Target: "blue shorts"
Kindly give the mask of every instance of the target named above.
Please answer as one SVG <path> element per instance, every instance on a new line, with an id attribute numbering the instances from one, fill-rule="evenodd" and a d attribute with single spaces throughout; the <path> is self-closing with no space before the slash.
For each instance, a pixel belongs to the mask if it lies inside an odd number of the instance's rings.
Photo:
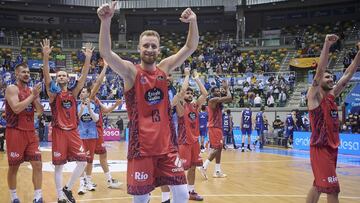
<path id="1" fill-rule="evenodd" d="M 250 128 L 242 128 L 241 131 L 242 131 L 242 135 L 249 135 L 249 137 L 252 133 L 252 129 Z"/>
<path id="2" fill-rule="evenodd" d="M 285 137 L 288 138 L 290 137 L 292 140 L 293 136 L 293 132 L 295 131 L 291 130 L 286 130 Z"/>
<path id="3" fill-rule="evenodd" d="M 227 136 L 231 136 L 232 134 L 232 132 L 230 131 L 223 131 L 223 135 L 224 137 Z"/>
<path id="4" fill-rule="evenodd" d="M 263 135 L 263 129 L 256 129 L 257 133 L 257 136 Z"/>
<path id="5" fill-rule="evenodd" d="M 200 128 L 200 136 L 205 137 L 207 136 L 207 130 L 208 132 L 207 128 Z"/>

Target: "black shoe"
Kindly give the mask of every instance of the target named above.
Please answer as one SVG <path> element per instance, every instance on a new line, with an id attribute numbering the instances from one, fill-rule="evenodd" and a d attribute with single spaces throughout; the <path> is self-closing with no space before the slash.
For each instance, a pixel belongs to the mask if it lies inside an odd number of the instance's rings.
<path id="1" fill-rule="evenodd" d="M 167 200 L 161 203 L 170 203 L 170 199 Z"/>
<path id="2" fill-rule="evenodd" d="M 57 202 L 60 203 L 66 203 L 68 202 L 64 199 L 62 199 L 60 200 L 59 198 Z"/>
<path id="3" fill-rule="evenodd" d="M 250 147 L 247 147 L 247 151 L 252 151 Z"/>
<path id="4" fill-rule="evenodd" d="M 241 147 L 241 152 L 245 152 L 245 151 L 244 147 Z"/>
<path id="5" fill-rule="evenodd" d="M 72 194 L 72 191 L 70 190 L 65 186 L 62 190 L 65 195 L 65 196 L 69 202 L 74 203 L 76 202 Z"/>

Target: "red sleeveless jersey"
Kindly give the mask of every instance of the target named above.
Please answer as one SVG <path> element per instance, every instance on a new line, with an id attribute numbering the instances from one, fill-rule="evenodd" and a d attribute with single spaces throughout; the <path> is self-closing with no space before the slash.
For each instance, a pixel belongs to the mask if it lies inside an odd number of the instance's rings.
<path id="1" fill-rule="evenodd" d="M 338 148 L 340 143 L 339 136 L 339 122 L 338 111 L 337 106 L 335 102 L 335 95 L 327 94 L 322 100 L 319 106 L 314 109 L 309 111 L 309 115 L 312 132 L 310 142 L 310 146 L 315 146 L 319 147 L 324 146 L 329 146 L 334 149 Z"/>
<path id="2" fill-rule="evenodd" d="M 103 135 L 103 117 L 100 104 L 100 100 L 96 97 L 95 98 L 95 105 L 98 106 L 99 110 L 100 108 L 99 114 L 99 118 L 97 122 L 96 123 L 97 133 L 98 131 L 99 136 L 102 135 Z"/>
<path id="3" fill-rule="evenodd" d="M 215 109 L 210 108 L 212 107 L 208 107 L 208 127 L 211 127 L 218 128 L 222 129 L 222 104 L 220 103 L 218 103 L 215 108 Z"/>
<path id="4" fill-rule="evenodd" d="M 141 68 L 140 65 L 136 65 L 137 72 L 133 87 L 125 93 L 125 98 L 129 121 L 129 137 L 128 158 L 130 159 L 138 157 L 160 155 L 176 150 L 173 143 L 175 135 L 174 136 L 175 131 L 172 122 L 170 114 L 171 112 L 170 103 L 168 95 L 168 87 L 165 73 L 157 67 L 155 71 L 146 71 Z"/>
<path id="5" fill-rule="evenodd" d="M 72 93 L 71 91 L 63 91 L 57 94 L 56 95 L 54 101 L 50 104 L 51 108 L 52 118 L 52 126 L 67 130 L 76 129 L 78 125 L 77 107 L 77 103 L 75 97 Z"/>
<path id="6" fill-rule="evenodd" d="M 196 142 L 200 133 L 199 129 L 198 106 L 194 103 L 186 103 L 185 101 L 184 106 L 184 115 L 178 119 L 178 132 L 179 130 L 178 137 L 179 135 L 178 142 L 180 144 L 192 144 Z"/>
<path id="7" fill-rule="evenodd" d="M 11 108 L 7 101 L 5 103 L 6 118 L 7 124 L 6 126 L 10 128 L 14 128 L 26 131 L 31 131 L 35 130 L 34 123 L 34 106 L 32 103 L 28 105 L 25 109 L 18 114 L 15 114 Z M 19 91 L 18 97 L 20 102 L 24 100 L 31 95 L 31 89 L 28 87 L 23 87 L 16 85 L 18 87 Z"/>

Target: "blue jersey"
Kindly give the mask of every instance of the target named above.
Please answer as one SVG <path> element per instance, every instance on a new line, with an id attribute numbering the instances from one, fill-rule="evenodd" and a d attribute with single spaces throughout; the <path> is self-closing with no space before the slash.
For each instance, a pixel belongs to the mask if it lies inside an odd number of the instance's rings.
<path id="1" fill-rule="evenodd" d="M 263 115 L 263 111 L 262 113 L 261 111 L 257 113 L 256 116 L 256 122 L 255 127 L 257 130 L 261 130 L 264 129 L 264 124 Z"/>
<path id="2" fill-rule="evenodd" d="M 78 128 L 81 140 L 82 139 L 97 139 L 98 137 L 96 125 L 96 122 L 94 122 L 90 115 L 89 109 L 86 106 L 83 111 L 81 116 L 79 118 L 79 123 Z M 94 113 L 98 114 L 100 108 L 93 103 L 91 101 L 90 106 L 91 110 L 92 109 Z M 78 108 L 80 111 L 81 105 L 81 103 L 78 104 Z"/>
<path id="3" fill-rule="evenodd" d="M 287 131 L 291 131 L 294 130 L 295 124 L 295 123 L 292 116 L 290 115 L 288 115 L 286 119 L 286 129 Z"/>
<path id="4" fill-rule="evenodd" d="M 208 117 L 208 113 L 206 112 L 199 112 L 199 125 L 200 129 L 205 129 L 207 127 Z"/>
<path id="5" fill-rule="evenodd" d="M 242 124 L 241 128 L 247 129 L 252 128 L 252 111 L 249 109 L 245 109 L 242 113 Z"/>

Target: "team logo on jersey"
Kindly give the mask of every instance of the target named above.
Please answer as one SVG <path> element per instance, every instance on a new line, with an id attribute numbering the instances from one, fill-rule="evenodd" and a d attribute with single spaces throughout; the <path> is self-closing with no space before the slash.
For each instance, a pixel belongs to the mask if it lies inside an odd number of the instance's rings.
<path id="1" fill-rule="evenodd" d="M 164 94 L 161 89 L 154 87 L 154 88 L 147 91 L 144 96 L 145 96 L 145 100 L 151 105 L 154 105 L 159 103 L 163 100 L 164 96 Z"/>
<path id="2" fill-rule="evenodd" d="M 72 106 L 72 101 L 70 100 L 63 100 L 62 102 L 62 106 L 66 109 L 70 109 Z"/>
<path id="3" fill-rule="evenodd" d="M 161 81 L 165 80 L 165 77 L 161 75 L 157 77 L 157 80 Z"/>
<path id="4" fill-rule="evenodd" d="M 87 114 L 83 114 L 80 118 L 81 121 L 86 123 L 87 122 L 91 122 L 93 120 L 91 116 L 89 115 L 91 114 L 85 113 Z"/>
<path id="5" fill-rule="evenodd" d="M 188 115 L 188 116 L 191 121 L 195 121 L 193 120 L 197 119 L 196 113 L 194 112 L 190 112 Z"/>
<path id="6" fill-rule="evenodd" d="M 338 118 L 338 114 L 337 110 L 331 110 L 330 113 L 331 117 L 334 118 Z"/>
<path id="7" fill-rule="evenodd" d="M 141 75 L 140 79 L 140 83 L 144 85 L 145 84 L 147 83 L 147 80 L 145 76 L 143 75 Z"/>

